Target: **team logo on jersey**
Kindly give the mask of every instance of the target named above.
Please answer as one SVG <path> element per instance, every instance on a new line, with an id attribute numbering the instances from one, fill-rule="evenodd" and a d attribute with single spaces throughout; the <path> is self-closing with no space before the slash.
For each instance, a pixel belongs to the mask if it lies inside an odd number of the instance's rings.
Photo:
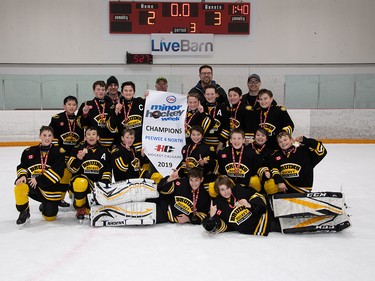
<path id="1" fill-rule="evenodd" d="M 232 177 L 245 178 L 246 174 L 249 172 L 249 168 L 243 164 L 239 164 L 241 165 L 238 167 L 237 167 L 232 163 L 230 163 L 225 166 L 225 168 L 226 172 L 229 177 Z"/>
<path id="2" fill-rule="evenodd" d="M 231 118 L 230 119 L 230 129 L 233 130 L 239 128 L 240 124 L 240 123 L 237 119 Z"/>
<path id="3" fill-rule="evenodd" d="M 40 175 L 42 175 L 42 170 L 43 172 L 42 165 L 40 164 L 36 164 L 31 166 L 28 168 L 28 170 L 30 173 L 32 178 L 34 178 Z M 50 168 L 52 167 L 48 165 L 45 165 L 47 166 L 43 169 L 46 170 Z"/>
<path id="4" fill-rule="evenodd" d="M 108 113 L 104 113 L 104 116 L 100 114 L 96 115 L 94 118 L 94 119 L 97 123 L 100 128 L 102 128 L 106 127 L 106 121 Z"/>
<path id="5" fill-rule="evenodd" d="M 28 155 L 28 159 L 30 160 L 34 158 L 34 155 Z"/>
<path id="6" fill-rule="evenodd" d="M 141 127 L 142 125 L 142 116 L 138 115 L 131 115 L 127 120 L 123 120 L 122 123 L 123 126 L 128 129 L 132 129 L 134 128 Z"/>
<path id="7" fill-rule="evenodd" d="M 214 124 L 213 128 L 209 131 L 210 134 L 214 134 L 217 130 L 218 131 L 219 126 L 220 128 L 221 123 L 218 119 L 214 119 Z"/>
<path id="8" fill-rule="evenodd" d="M 83 161 L 82 166 L 84 170 L 84 174 L 99 174 L 101 169 L 103 168 L 103 164 L 100 161 L 96 160 L 88 160 L 84 162 Z"/>
<path id="9" fill-rule="evenodd" d="M 74 132 L 70 133 L 71 132 L 67 132 L 61 135 L 61 139 L 63 140 L 63 144 L 66 145 L 76 145 L 78 143 L 79 139 L 80 138 L 78 134 Z"/>
<path id="10" fill-rule="evenodd" d="M 259 126 L 265 129 L 268 133 L 269 136 L 272 136 L 272 134 L 275 130 L 277 128 L 273 125 L 268 123 L 262 123 L 258 125 L 261 125 Z"/>
<path id="11" fill-rule="evenodd" d="M 299 177 L 299 173 L 301 169 L 301 166 L 297 164 L 291 163 L 288 163 L 280 165 L 280 172 L 282 177 L 285 178 L 294 178 Z"/>
<path id="12" fill-rule="evenodd" d="M 184 214 L 187 215 L 188 215 L 192 212 L 193 208 L 193 202 L 187 198 L 185 197 L 179 196 L 175 196 L 175 203 L 174 207 Z"/>
<path id="13" fill-rule="evenodd" d="M 239 225 L 251 217 L 252 213 L 249 209 L 242 205 L 241 206 L 234 208 L 229 217 L 229 222 L 234 223 L 235 223 L 238 225 Z"/>
<path id="14" fill-rule="evenodd" d="M 139 171 L 140 167 L 140 160 L 138 158 L 134 158 L 131 162 L 131 164 L 134 169 L 134 171 Z"/>
<path id="15" fill-rule="evenodd" d="M 221 158 L 225 159 L 226 157 L 227 159 L 227 154 L 223 153 L 221 156 Z"/>
<path id="16" fill-rule="evenodd" d="M 189 170 L 193 168 L 198 166 L 199 164 L 197 160 L 193 157 L 187 157 L 186 162 L 185 160 L 185 165 L 184 169 L 185 167 L 188 171 Z"/>

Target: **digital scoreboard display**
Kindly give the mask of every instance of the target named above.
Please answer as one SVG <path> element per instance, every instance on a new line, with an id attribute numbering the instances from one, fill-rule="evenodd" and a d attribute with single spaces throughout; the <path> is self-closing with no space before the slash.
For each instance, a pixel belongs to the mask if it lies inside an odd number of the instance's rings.
<path id="1" fill-rule="evenodd" d="M 250 3 L 238 2 L 233 3 L 177 2 L 159 2 L 109 1 L 109 12 L 110 34 L 140 34 L 163 33 L 205 33 L 214 34 L 243 35 L 250 34 Z"/>

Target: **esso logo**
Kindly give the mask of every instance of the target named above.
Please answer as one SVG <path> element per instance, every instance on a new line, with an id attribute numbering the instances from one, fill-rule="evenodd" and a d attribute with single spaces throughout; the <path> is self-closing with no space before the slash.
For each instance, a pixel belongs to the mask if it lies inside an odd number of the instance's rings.
<path id="1" fill-rule="evenodd" d="M 166 97 L 166 101 L 169 103 L 175 103 L 176 101 L 176 97 L 172 95 Z"/>

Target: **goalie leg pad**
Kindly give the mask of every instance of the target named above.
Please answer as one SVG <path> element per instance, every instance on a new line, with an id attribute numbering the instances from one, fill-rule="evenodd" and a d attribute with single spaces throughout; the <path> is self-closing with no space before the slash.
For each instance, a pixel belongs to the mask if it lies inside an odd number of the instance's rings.
<path id="1" fill-rule="evenodd" d="M 120 181 L 110 184 L 105 184 L 101 182 L 96 182 L 94 190 L 94 196 L 96 200 L 100 205 L 109 206 L 121 204 L 129 202 L 141 202 L 147 199 L 152 198 L 158 198 L 159 194 L 157 190 L 157 185 L 153 180 L 140 178 L 133 179 L 129 179 L 124 181 Z"/>
<path id="2" fill-rule="evenodd" d="M 344 201 L 344 197 L 342 193 L 338 192 L 312 192 L 310 193 L 277 194 L 272 196 L 272 200 L 273 210 L 276 217 L 290 217 L 294 218 L 299 217 L 328 216 L 334 216 L 343 214 L 345 209 Z"/>
<path id="3" fill-rule="evenodd" d="M 152 225 L 156 223 L 156 204 L 147 202 L 132 202 L 113 206 L 99 206 L 97 205 L 91 206 L 91 211 L 90 216 L 91 226 L 116 226 L 139 225 Z"/>
<path id="4" fill-rule="evenodd" d="M 295 233 L 309 233 L 332 232 L 338 232 L 349 227 L 351 224 L 349 219 L 345 213 L 344 214 L 333 216 L 319 216 L 307 218 L 279 218 L 282 233 L 286 234 Z"/>

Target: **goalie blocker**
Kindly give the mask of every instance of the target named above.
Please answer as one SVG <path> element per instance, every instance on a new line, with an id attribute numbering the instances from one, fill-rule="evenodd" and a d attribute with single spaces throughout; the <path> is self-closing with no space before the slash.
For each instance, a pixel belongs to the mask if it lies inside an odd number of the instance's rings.
<path id="1" fill-rule="evenodd" d="M 326 232 L 337 232 L 349 227 L 351 225 L 348 216 L 346 215 L 344 197 L 342 193 L 338 192 L 312 192 L 310 193 L 278 194 L 272 195 L 272 205 L 275 217 L 279 219 L 282 233 L 303 233 Z"/>

